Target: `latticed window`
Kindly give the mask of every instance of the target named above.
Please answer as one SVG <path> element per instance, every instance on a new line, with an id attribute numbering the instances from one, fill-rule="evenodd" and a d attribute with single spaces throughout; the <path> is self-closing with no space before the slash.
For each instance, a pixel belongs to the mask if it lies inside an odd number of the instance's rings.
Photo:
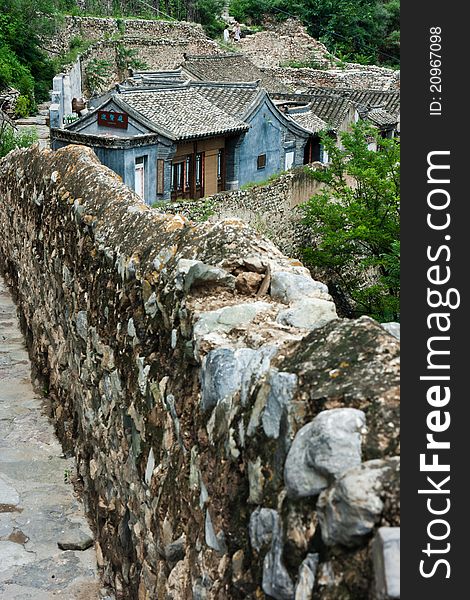
<path id="1" fill-rule="evenodd" d="M 180 162 L 172 164 L 172 191 L 182 191 L 184 186 L 184 162 Z"/>
<path id="2" fill-rule="evenodd" d="M 224 158 L 224 152 L 223 148 L 218 150 L 217 165 L 217 179 L 220 180 L 223 178 Z"/>
<path id="3" fill-rule="evenodd" d="M 204 153 L 197 153 L 195 156 L 195 175 L 196 187 L 202 187 L 204 178 Z"/>
<path id="4" fill-rule="evenodd" d="M 185 166 L 185 191 L 189 190 L 190 189 L 191 175 L 191 158 L 189 155 L 186 157 Z"/>

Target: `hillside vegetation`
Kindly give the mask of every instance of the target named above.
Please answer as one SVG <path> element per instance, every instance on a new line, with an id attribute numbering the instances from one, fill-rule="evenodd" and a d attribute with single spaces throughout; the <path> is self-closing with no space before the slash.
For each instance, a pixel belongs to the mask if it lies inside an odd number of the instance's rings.
<path id="1" fill-rule="evenodd" d="M 229 11 L 240 21 L 255 24 L 261 24 L 265 18 L 274 18 L 281 21 L 289 17 L 298 17 L 307 27 L 309 34 L 324 43 L 333 54 L 345 60 L 362 63 L 398 67 L 400 54 L 400 0 L 232 0 Z"/>

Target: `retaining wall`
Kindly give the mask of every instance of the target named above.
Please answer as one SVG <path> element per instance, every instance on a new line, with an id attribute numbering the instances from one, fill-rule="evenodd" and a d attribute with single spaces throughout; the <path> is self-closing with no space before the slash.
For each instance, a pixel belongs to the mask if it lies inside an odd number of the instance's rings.
<path id="1" fill-rule="evenodd" d="M 163 215 L 149 208 L 86 148 L 70 146 L 54 153 L 36 148 L 14 151 L 0 162 L 0 264 L 14 290 L 31 357 L 48 390 L 56 427 L 67 452 L 74 453 L 87 507 L 94 524 L 99 563 L 119 598 L 144 600 L 193 598 L 199 600 L 261 599 L 308 600 L 312 595 L 323 600 L 386 597 L 376 582 L 390 581 L 387 562 L 381 554 L 387 530 L 398 526 L 398 341 L 371 319 L 339 320 L 325 286 L 312 280 L 307 271 L 238 219 L 196 225 L 178 215 Z"/>

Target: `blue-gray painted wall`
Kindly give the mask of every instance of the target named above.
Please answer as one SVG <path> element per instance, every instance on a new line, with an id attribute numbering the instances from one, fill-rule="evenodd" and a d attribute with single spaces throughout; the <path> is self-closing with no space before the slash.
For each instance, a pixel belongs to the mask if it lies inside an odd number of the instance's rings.
<path id="1" fill-rule="evenodd" d="M 170 200 L 171 158 L 176 150 L 176 146 L 167 146 L 163 144 L 156 144 L 139 146 L 127 148 L 115 148 L 101 147 L 91 144 L 84 144 L 92 148 L 100 162 L 118 174 L 126 185 L 135 191 L 135 162 L 137 158 L 144 157 L 144 200 L 148 205 L 158 201 Z M 165 190 L 164 195 L 157 195 L 157 159 L 165 159 L 165 170 L 164 174 Z M 56 150 L 67 145 L 67 141 L 57 140 L 52 140 L 52 148 Z"/>
<path id="2" fill-rule="evenodd" d="M 288 128 L 277 112 L 266 100 L 251 117 L 249 121 L 250 129 L 245 135 L 240 145 L 237 178 L 240 187 L 248 183 L 262 181 L 271 176 L 285 170 L 285 151 L 294 150 L 294 166 L 303 164 L 303 149 L 308 138 L 308 133 L 303 138 L 295 134 L 293 130 Z M 260 154 L 266 154 L 266 167 L 261 169 L 257 169 L 257 159 Z"/>

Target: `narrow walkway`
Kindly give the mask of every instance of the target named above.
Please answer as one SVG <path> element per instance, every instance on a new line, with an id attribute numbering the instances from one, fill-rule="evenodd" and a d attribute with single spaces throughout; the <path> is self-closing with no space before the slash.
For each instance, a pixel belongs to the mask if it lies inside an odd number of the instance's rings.
<path id="1" fill-rule="evenodd" d="M 16 119 L 15 123 L 19 131 L 31 129 L 36 129 L 38 137 L 38 141 L 40 148 L 50 148 L 50 132 L 49 128 L 46 124 L 46 118 L 48 118 L 50 102 L 47 102 L 42 104 L 38 105 L 38 115 L 26 118 Z"/>
<path id="2" fill-rule="evenodd" d="M 82 504 L 77 498 L 69 478 L 73 470 L 73 460 L 63 458 L 61 446 L 43 409 L 43 400 L 33 389 L 30 378 L 31 367 L 18 324 L 15 307 L 4 281 L 0 278 L 0 599 L 6 600 L 93 600 L 107 596 L 99 581 L 91 532 L 85 518 Z M 60 550 L 59 543 L 65 548 L 73 549 Z M 81 551 L 77 547 L 88 548 Z"/>

